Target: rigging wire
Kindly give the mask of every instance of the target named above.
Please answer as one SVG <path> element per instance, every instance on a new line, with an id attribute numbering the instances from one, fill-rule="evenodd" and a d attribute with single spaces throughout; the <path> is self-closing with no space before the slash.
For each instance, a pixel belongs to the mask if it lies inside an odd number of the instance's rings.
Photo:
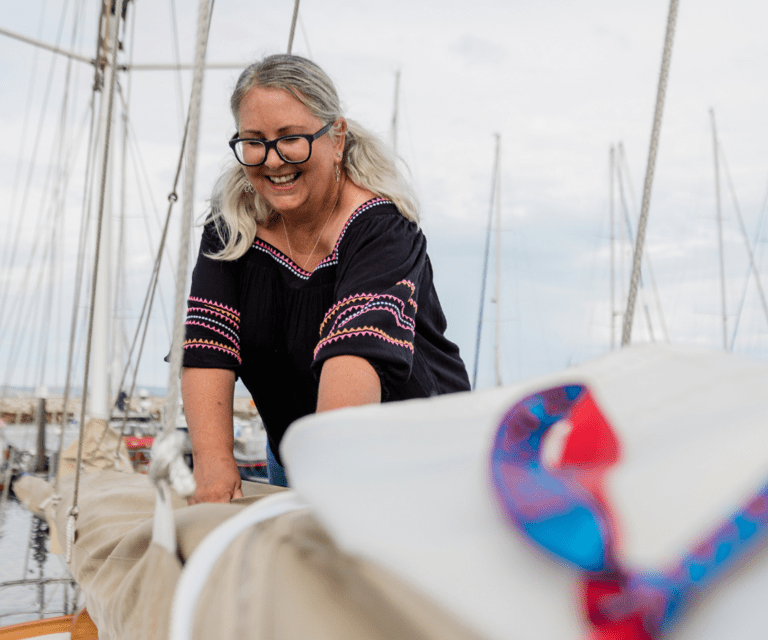
<path id="1" fill-rule="evenodd" d="M 60 267 L 57 271 L 58 275 L 57 290 L 58 294 L 57 309 L 64 311 L 64 267 L 67 245 L 65 235 L 64 214 L 57 216 L 59 227 L 57 237 L 59 241 L 59 252 Z M 76 39 L 80 22 L 79 18 L 82 7 L 82 2 L 76 4 L 73 20 L 71 46 L 74 46 Z M 61 211 L 66 212 L 66 205 L 65 200 L 69 185 L 69 172 L 64 171 L 62 188 Z M 67 80 L 64 84 L 68 95 L 69 87 L 76 84 L 79 76 L 75 70 L 75 76 L 72 80 L 72 65 L 67 65 Z M 76 144 L 82 138 L 78 137 L 70 142 L 69 148 L 65 156 L 74 159 Z M 58 345 L 63 343 L 61 332 L 63 323 L 56 322 L 56 333 L 54 343 Z M 53 380 L 62 380 L 60 368 L 60 358 L 56 357 Z M 61 127 L 63 131 L 68 119 L 65 114 L 65 109 L 62 109 Z M 73 103 L 71 108 L 71 118 L 74 122 L 76 109 Z M 75 163 L 62 164 L 60 159 L 59 166 L 70 167 Z"/>
<path id="2" fill-rule="evenodd" d="M 492 182 L 489 212 L 486 235 L 486 240 L 483 264 L 483 268 L 480 292 L 480 303 L 475 350 L 475 355 L 472 384 L 472 390 L 476 390 L 480 350 L 484 307 L 485 305 L 485 293 L 489 261 L 491 233 L 495 198 L 497 189 L 496 185 L 499 178 L 500 134 L 494 134 L 496 141 L 494 168 Z"/>
<path id="3" fill-rule="evenodd" d="M 19 213 L 12 212 L 11 219 L 18 219 L 18 224 L 16 228 L 16 235 L 11 246 L 11 252 L 8 258 L 6 270 L 10 270 L 14 265 L 22 227 L 22 220 L 26 219 L 26 211 L 40 143 L 43 136 L 45 118 L 52 89 L 54 73 L 58 57 L 54 56 L 52 59 L 45 85 L 45 89 L 39 121 L 33 144 L 30 153 L 30 158 L 22 195 L 22 200 Z M 5 287 L 2 296 L 3 304 L 0 308 L 0 338 L 3 334 L 2 327 L 8 325 L 6 315 L 12 313 L 13 305 L 7 304 Z M 56 38 L 57 46 L 62 37 L 65 13 L 69 3 L 65 2 L 60 19 L 59 27 Z"/>
<path id="4" fill-rule="evenodd" d="M 146 236 L 147 246 L 151 246 L 153 242 L 152 234 L 146 213 L 148 207 L 145 201 L 144 189 L 151 191 L 149 185 L 150 181 L 147 172 L 145 163 L 140 151 L 138 140 L 130 122 L 129 123 L 131 138 L 130 156 L 136 183 L 136 194 L 141 204 L 141 208 L 144 213 L 142 219 Z M 160 309 L 162 317 L 162 325 L 165 330 L 168 342 L 170 344 L 172 329 L 172 321 L 169 316 L 165 299 L 162 282 L 158 283 Z M 151 204 L 151 210 L 154 215 L 158 229 L 162 230 L 163 225 L 154 202 L 154 198 L 151 194 L 146 197 Z M 167 243 L 163 249 L 166 259 L 166 264 L 174 264 Z M 172 282 L 175 286 L 176 273 L 170 268 Z M 142 175 L 146 185 L 142 184 L 141 179 Z"/>
<path id="5" fill-rule="evenodd" d="M 83 277 L 85 270 L 85 258 L 93 194 L 93 183 L 95 172 L 96 98 L 98 85 L 98 80 L 93 86 L 83 124 L 89 118 L 88 138 L 85 168 L 85 178 L 83 182 L 83 194 L 81 200 L 83 204 L 80 215 L 80 233 L 77 246 L 77 260 L 75 264 L 75 277 L 72 295 L 72 313 L 70 321 L 69 342 L 67 349 L 67 365 L 64 380 L 64 394 L 62 400 L 61 420 L 56 460 L 50 471 L 53 478 L 54 494 L 58 496 L 59 484 L 58 468 L 64 448 L 64 433 L 67 422 L 67 410 L 71 389 L 77 339 L 77 331 L 81 297 L 83 288 Z M 96 58 L 98 58 L 100 41 L 97 39 Z M 97 66 L 94 74 L 98 79 L 99 71 Z M 81 403 L 85 405 L 85 397 L 81 396 Z"/>
<path id="6" fill-rule="evenodd" d="M 159 276 L 163 254 L 167 249 L 166 241 L 174 204 L 178 200 L 177 189 L 184 162 L 186 143 L 190 127 L 191 106 L 183 130 L 183 137 L 176 171 L 171 192 L 168 196 L 169 204 L 167 213 L 156 255 L 155 261 L 134 337 L 118 389 L 123 389 L 140 333 L 141 339 L 131 382 L 131 386 L 126 398 L 127 406 L 129 407 L 136 385 L 138 370 L 145 343 L 149 325 L 153 303 L 156 297 L 156 291 L 159 284 Z M 144 164 L 136 144 L 136 150 L 132 157 L 135 165 L 137 155 L 147 181 Z M 126 429 L 128 412 L 126 410 L 118 443 L 118 448 Z M 211 17 L 213 5 L 211 5 L 208 16 L 206 40 L 210 33 Z M 129 130 L 131 124 L 126 119 L 126 124 Z M 137 179 L 140 173 L 136 170 Z"/>
<path id="7" fill-rule="evenodd" d="M 151 193 L 150 180 L 144 159 L 141 153 L 139 141 L 131 122 L 129 121 L 129 131 L 131 135 L 131 146 L 129 149 L 131 153 L 131 159 L 136 179 L 137 194 L 142 204 L 142 209 L 146 211 L 148 208 L 144 201 L 144 189 Z M 147 198 L 152 205 L 151 210 L 154 215 L 155 222 L 160 230 L 163 224 L 160 218 L 157 208 L 151 195 Z M 152 243 L 152 232 L 148 225 L 146 216 L 144 216 L 145 228 L 148 243 Z M 173 262 L 169 249 L 166 245 L 165 252 L 167 261 L 172 264 Z M 176 273 L 172 272 L 173 281 L 175 286 Z M 182 139 L 186 138 L 186 123 Z M 140 182 L 140 178 L 143 178 L 145 185 Z"/>
<path id="8" fill-rule="evenodd" d="M 748 289 L 750 273 L 753 268 L 753 264 L 749 266 L 745 279 L 745 283 L 738 310 L 736 316 L 734 328 L 730 346 L 731 351 L 733 351 L 742 313 L 745 303 Z M 757 229 L 754 237 L 755 255 L 755 263 L 761 246 L 760 241 L 765 214 L 768 209 L 768 193 L 766 193 L 758 220 Z M 756 264 L 754 268 L 757 269 Z"/>
<path id="9" fill-rule="evenodd" d="M 50 204 L 41 203 L 41 215 L 45 214 L 49 217 L 36 223 L 39 228 L 53 228 L 55 224 L 61 224 L 62 215 L 57 215 L 57 211 L 64 208 L 63 204 L 70 175 L 82 136 L 77 135 L 68 151 L 64 153 L 64 136 L 56 136 L 57 145 L 56 149 L 57 161 L 50 167 L 42 190 L 47 197 L 54 167 L 64 167 L 56 181 L 56 194 L 50 200 Z M 13 328 L 13 339 L 10 347 L 11 355 L 8 359 L 3 395 L 5 393 L 15 367 L 18 362 L 18 354 L 22 349 L 22 344 L 28 335 L 44 336 L 37 344 L 41 345 L 49 340 L 48 334 L 31 333 L 32 322 L 20 320 L 25 311 L 16 313 L 17 321 Z M 36 263 L 41 270 L 47 259 L 50 244 L 54 243 L 57 237 L 61 237 L 64 245 L 63 233 L 57 236 L 54 232 L 49 238 L 49 243 L 34 243 L 23 278 L 18 283 L 19 296 L 25 291 L 39 292 L 42 286 L 39 281 L 37 286 L 28 285 Z M 28 307 L 27 313 L 31 313 L 35 317 L 43 316 L 48 317 L 52 315 L 50 306 L 43 307 L 47 311 L 34 315 L 40 298 L 28 294 L 20 304 Z M 45 254 L 39 263 L 34 260 L 41 245 Z M 66 101 L 65 99 L 60 127 L 65 128 L 65 117 Z M 49 225 L 48 218 L 53 217 L 53 223 Z M 15 305 L 16 310 L 21 305 Z"/>
<path id="10" fill-rule="evenodd" d="M 742 237 L 744 241 L 747 254 L 749 258 L 749 271 L 754 277 L 758 293 L 766 320 L 768 323 L 768 306 L 755 261 L 755 257 L 752 249 L 736 195 L 732 177 L 725 156 L 724 150 L 720 139 L 715 139 L 718 146 L 719 156 L 721 158 L 727 181 L 732 198 L 734 208 Z M 735 340 L 738 324 L 738 319 L 735 327 L 730 348 L 732 351 Z M 749 277 L 750 273 L 746 275 Z"/>
<path id="11" fill-rule="evenodd" d="M 32 100 L 36 86 L 35 81 L 39 56 L 39 52 L 36 48 L 34 51 L 31 71 L 24 111 L 25 116 L 23 121 L 13 182 L 14 187 L 12 192 L 8 218 L 11 226 L 5 232 L 7 237 L 16 237 L 10 248 L 3 252 L 3 258 L 1 267 L 3 273 L 9 273 L 14 261 L 18 238 L 22 225 L 23 217 L 15 214 L 17 200 L 21 178 L 26 141 L 32 113 Z M 10 307 L 8 303 L 8 293 L 10 285 L 10 277 L 7 282 L 0 283 L 0 327 L 3 326 L 2 311 Z M 38 36 L 42 35 L 45 13 L 45 3 L 43 3 L 38 28 Z M 17 228 L 16 236 L 14 236 L 14 222 Z"/>
<path id="12" fill-rule="evenodd" d="M 678 0 L 670 0 L 670 3 L 660 76 L 658 86 L 648 161 L 644 185 L 641 211 L 634 254 L 628 302 L 622 333 L 622 346 L 629 346 L 631 339 L 631 335 L 643 248 L 647 224 L 651 192 L 665 97 L 678 4 Z"/>
<path id="13" fill-rule="evenodd" d="M 175 0 L 169 0 L 171 16 L 172 34 L 172 39 L 174 59 L 176 66 L 174 77 L 176 87 L 176 91 L 178 115 L 178 120 L 181 122 L 184 118 L 183 89 L 181 69 L 181 62 L 180 47 L 178 29 L 178 23 Z M 184 131 L 181 135 L 186 135 Z"/>
<path id="14" fill-rule="evenodd" d="M 67 409 L 71 388 L 72 373 L 74 366 L 75 349 L 79 314 L 79 305 L 83 290 L 83 277 L 85 269 L 85 263 L 86 245 L 90 223 L 90 213 L 92 204 L 93 182 L 95 171 L 95 145 L 96 122 L 95 100 L 96 92 L 93 90 L 89 104 L 90 124 L 88 138 L 85 178 L 83 189 L 80 229 L 73 293 L 73 299 L 68 348 L 67 362 L 58 448 L 58 455 L 56 459 L 56 469 L 52 469 L 54 480 L 54 491 L 58 494 L 58 465 L 62 457 L 64 434 L 67 418 Z"/>
<path id="15" fill-rule="evenodd" d="M 44 382 L 45 370 L 50 339 L 51 321 L 52 314 L 44 311 L 53 309 L 53 296 L 54 292 L 53 285 L 55 278 L 55 269 L 57 261 L 56 241 L 56 226 L 55 221 L 51 228 L 49 240 L 50 248 L 47 254 L 47 270 L 44 262 L 41 266 L 40 275 L 41 285 L 37 291 L 43 292 L 43 280 L 46 288 L 45 301 L 41 294 L 42 310 L 38 315 L 40 323 L 40 331 L 37 335 L 43 336 L 41 340 L 37 342 L 39 364 L 38 365 L 38 375 L 37 388 L 41 388 Z"/>
<path id="16" fill-rule="evenodd" d="M 130 389 L 126 399 L 129 407 L 135 390 L 138 368 L 141 359 L 151 317 L 151 313 L 157 287 L 159 283 L 159 276 L 163 252 L 165 245 L 173 208 L 178 199 L 176 192 L 183 165 L 187 136 L 189 129 L 189 117 L 184 128 L 184 136 L 182 142 L 175 176 L 171 192 L 168 196 L 169 204 L 165 222 L 155 260 L 149 286 L 144 301 L 141 313 L 125 370 L 118 389 L 123 388 L 129 365 L 143 325 L 143 329 Z M 126 410 L 121 431 L 121 440 L 125 432 L 127 421 L 127 412 Z"/>
<path id="17" fill-rule="evenodd" d="M 166 240 L 173 207 L 178 198 L 177 191 L 178 183 L 183 165 L 187 137 L 189 129 L 189 113 L 183 129 L 183 136 L 177 168 L 171 192 L 168 197 L 169 205 L 156 255 L 155 261 L 135 333 L 118 389 L 123 390 L 137 344 L 139 348 L 136 358 L 130 390 L 126 397 L 129 405 L 134 393 L 138 371 L 151 317 L 152 306 L 156 297 L 157 288 L 161 287 L 159 277 L 163 253 L 168 251 Z M 127 129 L 130 133 L 133 144 L 131 156 L 134 164 L 134 170 L 137 177 L 142 173 L 146 182 L 149 183 L 145 165 L 136 140 L 135 133 L 130 125 L 130 121 L 126 120 Z M 125 433 L 127 421 L 127 412 L 121 430 L 121 436 Z M 211 21 L 209 15 L 208 27 L 209 34 Z M 125 104 L 125 97 L 119 92 L 121 98 Z M 137 183 L 141 193 L 141 184 Z M 174 272 L 174 281 L 177 276 Z M 139 344 L 139 335 L 142 339 Z"/>
<path id="18" fill-rule="evenodd" d="M 66 161 L 73 156 L 74 143 L 71 148 L 67 150 L 64 136 L 57 136 L 57 157 L 54 166 L 59 168 L 59 176 L 56 182 L 53 206 L 62 213 L 65 209 L 65 200 L 68 187 L 72 164 Z M 49 282 L 49 296 L 50 304 L 44 308 L 53 309 L 54 282 L 56 278 L 56 265 L 57 259 L 63 261 L 64 250 L 63 215 L 54 215 L 54 222 L 50 240 L 52 248 Z M 72 84 L 73 61 L 70 57 L 67 61 L 64 82 L 64 91 L 59 122 L 59 129 L 64 132 L 68 120 L 67 113 L 70 107 L 70 91 Z M 48 347 L 51 338 L 49 325 L 51 317 L 55 314 L 43 313 L 47 327 L 42 334 L 44 338 L 39 344 L 43 355 L 43 359 L 40 365 L 38 387 L 42 387 L 44 383 L 45 369 L 45 356 L 48 352 Z M 78 31 L 78 7 L 76 7 L 70 44 L 74 45 Z M 58 269 L 59 277 L 64 269 Z M 61 240 L 57 245 L 57 238 Z"/>
<path id="19" fill-rule="evenodd" d="M 35 296 L 30 299 L 24 314 L 19 314 L 19 321 L 14 328 L 14 338 L 11 343 L 10 348 L 10 353 L 6 365 L 4 380 L 4 393 L 13 377 L 16 367 L 19 363 L 19 354 L 22 350 L 24 342 L 31 332 L 30 330 L 35 324 L 35 318 L 40 318 L 42 314 L 39 309 L 40 303 L 40 296 Z M 37 280 L 35 285 L 31 287 L 31 290 L 40 291 L 41 287 L 41 282 L 44 272 L 44 267 L 37 272 Z M 42 260 L 43 266 L 47 260 L 50 248 L 49 243 L 46 243 Z M 29 358 L 28 363 L 32 358 L 31 354 L 27 354 Z"/>
<path id="20" fill-rule="evenodd" d="M 10 348 L 11 355 L 8 359 L 6 381 L 7 386 L 19 361 L 18 356 L 27 337 L 31 340 L 32 331 L 36 317 L 40 323 L 40 332 L 42 332 L 46 317 L 50 317 L 50 313 L 41 312 L 39 308 L 41 304 L 40 296 L 28 296 L 26 300 L 28 321 L 17 321 L 13 328 L 13 337 Z M 28 257 L 23 279 L 18 284 L 19 296 L 25 291 L 39 292 L 43 290 L 45 266 L 50 257 L 55 237 L 49 234 L 47 241 L 35 243 Z M 52 229 L 57 218 L 56 211 L 59 204 L 57 197 L 60 193 L 57 187 L 55 195 L 50 195 L 53 189 L 50 184 L 56 182 L 54 177 L 55 169 L 60 163 L 52 163 L 47 170 L 42 190 L 45 195 L 39 210 L 40 219 L 37 223 L 37 229 Z M 59 136 L 56 140 L 55 152 L 60 158 L 63 146 L 63 137 Z M 48 340 L 48 332 L 33 334 L 44 337 L 37 343 L 39 347 Z M 32 357 L 30 352 L 27 371 L 32 371 Z M 42 255 L 39 261 L 35 260 L 38 251 L 42 246 Z M 30 281 L 37 273 L 37 284 L 33 286 Z M 17 313 L 17 317 L 22 317 L 23 313 Z M 50 310 L 50 305 L 42 308 Z"/>

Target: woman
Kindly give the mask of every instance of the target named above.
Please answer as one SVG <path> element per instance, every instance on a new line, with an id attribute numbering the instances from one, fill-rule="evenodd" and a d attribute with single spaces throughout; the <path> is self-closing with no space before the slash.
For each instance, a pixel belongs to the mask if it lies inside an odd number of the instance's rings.
<path id="1" fill-rule="evenodd" d="M 226 501 L 241 495 L 240 478 L 233 454 L 232 403 L 236 376 L 240 377 L 252 395 L 268 432 L 268 467 L 270 483 L 287 485 L 278 447 L 285 431 L 294 420 L 315 411 L 469 390 L 468 378 L 457 347 L 444 337 L 446 323 L 434 288 L 425 239 L 419 230 L 415 199 L 397 170 L 392 152 L 363 128 L 342 116 L 336 91 L 328 76 L 315 64 L 298 56 L 275 55 L 249 67 L 241 74 L 230 102 L 238 131 L 230 143 L 237 161 L 221 178 L 213 196 L 211 216 L 204 231 L 189 301 L 182 381 L 184 407 L 192 443 L 197 491 L 191 502 Z"/>

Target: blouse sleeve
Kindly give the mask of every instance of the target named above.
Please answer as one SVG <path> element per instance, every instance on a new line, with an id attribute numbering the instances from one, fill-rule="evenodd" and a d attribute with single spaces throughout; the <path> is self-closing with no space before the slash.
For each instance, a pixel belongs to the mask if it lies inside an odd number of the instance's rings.
<path id="1" fill-rule="evenodd" d="M 394 215 L 373 215 L 348 228 L 339 246 L 339 260 L 334 303 L 327 311 L 319 329 L 319 341 L 314 351 L 313 370 L 318 377 L 324 360 L 340 355 L 355 355 L 367 359 L 378 372 L 386 398 L 388 385 L 404 383 L 410 377 L 413 365 L 418 292 L 417 287 L 426 264 L 426 241 L 416 225 L 398 213 Z"/>
<path id="2" fill-rule="evenodd" d="M 238 290 L 237 261 L 214 260 L 205 255 L 219 251 L 222 245 L 213 224 L 209 222 L 204 229 L 197 261 L 192 277 L 192 282 L 187 311 L 183 361 L 183 367 L 235 369 L 241 364 L 240 345 L 240 314 L 238 306 Z"/>

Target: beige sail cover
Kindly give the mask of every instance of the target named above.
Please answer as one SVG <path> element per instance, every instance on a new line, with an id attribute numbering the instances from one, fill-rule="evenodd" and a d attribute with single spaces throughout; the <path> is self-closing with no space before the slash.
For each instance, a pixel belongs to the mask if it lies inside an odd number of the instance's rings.
<path id="1" fill-rule="evenodd" d="M 392 578 L 384 569 L 341 553 L 327 534 L 307 510 L 284 515 L 247 530 L 230 546 L 207 582 L 195 618 L 195 639 L 236 638 L 340 640 L 344 638 L 369 638 L 373 640 L 415 640 L 425 638 L 438 640 L 474 640 L 462 625 L 405 584 Z M 167 639 L 173 594 L 184 562 L 208 532 L 255 500 L 283 489 L 255 483 L 243 483 L 246 497 L 229 503 L 188 506 L 177 496 L 172 496 L 179 551 L 175 556 L 151 541 L 155 491 L 147 476 L 109 471 L 83 475 L 79 492 L 80 514 L 70 570 L 85 594 L 88 611 L 97 626 L 100 640 Z M 73 477 L 62 480 L 63 501 L 58 510 L 58 531 L 66 531 L 66 505 L 71 504 Z M 59 535 L 60 545 L 66 546 L 65 536 Z"/>
<path id="2" fill-rule="evenodd" d="M 87 421 L 83 430 L 82 441 L 81 463 L 87 472 L 112 469 L 125 473 L 133 473 L 134 469 L 124 442 L 117 431 L 110 427 L 106 420 L 92 418 Z M 77 456 L 79 439 L 71 443 L 62 453 L 58 469 L 59 478 L 74 472 L 76 468 Z"/>

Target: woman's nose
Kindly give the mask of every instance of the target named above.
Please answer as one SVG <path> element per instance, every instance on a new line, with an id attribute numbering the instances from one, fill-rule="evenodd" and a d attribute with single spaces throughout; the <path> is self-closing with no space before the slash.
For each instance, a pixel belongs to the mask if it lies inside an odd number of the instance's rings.
<path id="1" fill-rule="evenodd" d="M 277 152 L 275 148 L 268 149 L 266 158 L 264 164 L 269 168 L 275 168 L 281 166 L 284 162 Z"/>

